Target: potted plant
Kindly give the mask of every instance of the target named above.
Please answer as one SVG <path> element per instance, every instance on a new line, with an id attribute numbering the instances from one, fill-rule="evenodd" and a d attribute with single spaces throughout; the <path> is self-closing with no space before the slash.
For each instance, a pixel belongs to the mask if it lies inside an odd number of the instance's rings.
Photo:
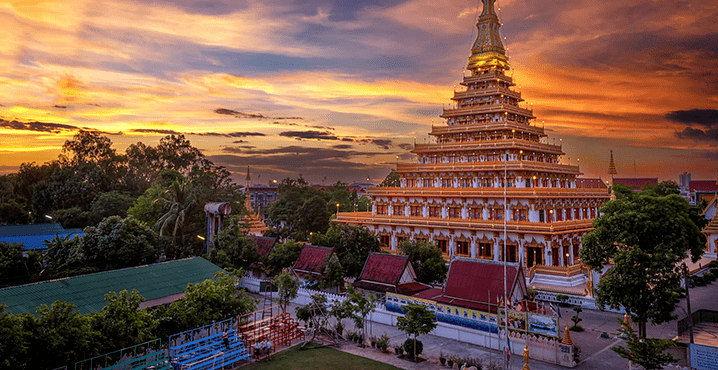
<path id="1" fill-rule="evenodd" d="M 376 347 L 381 350 L 385 352 L 388 347 L 389 343 L 389 337 L 388 337 L 385 332 L 380 338 L 376 339 Z"/>
<path id="2" fill-rule="evenodd" d="M 440 350 L 440 354 L 439 359 L 442 366 L 445 365 L 447 359 L 446 358 L 442 350 L 441 352 Z"/>
<path id="3" fill-rule="evenodd" d="M 371 347 L 374 348 L 376 347 L 377 342 L 377 338 L 375 337 L 371 337 L 370 342 L 371 340 Z"/>
<path id="4" fill-rule="evenodd" d="M 456 359 L 456 356 L 452 355 L 451 355 L 447 358 L 447 362 L 448 366 L 453 368 L 453 365 Z"/>
<path id="5" fill-rule="evenodd" d="M 400 345 L 396 345 L 395 347 L 394 345 L 395 353 L 398 355 L 403 355 L 403 347 Z"/>

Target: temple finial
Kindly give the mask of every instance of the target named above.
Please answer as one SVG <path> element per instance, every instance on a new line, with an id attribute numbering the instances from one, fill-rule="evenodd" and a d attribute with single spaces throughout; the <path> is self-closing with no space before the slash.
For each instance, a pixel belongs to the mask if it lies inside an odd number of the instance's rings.
<path id="1" fill-rule="evenodd" d="M 477 22 L 477 38 L 473 45 L 471 50 L 472 54 L 469 58 L 469 62 L 467 66 L 467 70 L 505 70 L 509 69 L 508 59 L 499 32 L 501 25 L 495 11 L 494 5 L 496 0 L 482 0 L 483 4 L 483 10 Z"/>
<path id="2" fill-rule="evenodd" d="M 483 5 L 483 9 L 481 15 L 496 15 L 495 11 L 494 6 L 496 0 L 482 0 Z"/>

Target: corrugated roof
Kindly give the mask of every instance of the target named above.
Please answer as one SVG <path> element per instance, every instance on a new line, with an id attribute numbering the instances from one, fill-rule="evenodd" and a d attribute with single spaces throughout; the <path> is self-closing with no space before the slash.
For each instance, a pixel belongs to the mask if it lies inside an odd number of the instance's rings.
<path id="1" fill-rule="evenodd" d="M 491 261 L 462 259 L 458 258 L 451 261 L 447 279 L 442 296 L 437 301 L 469 307 L 471 303 L 482 303 L 482 309 L 487 301 L 492 305 L 497 305 L 497 296 L 503 295 L 504 288 L 503 277 L 503 264 Z M 507 289 L 511 292 L 518 275 L 517 264 L 507 264 L 506 270 L 507 282 Z"/>
<path id="2" fill-rule="evenodd" d="M 268 256 L 277 241 L 277 237 L 262 237 L 250 235 L 251 239 L 252 238 L 257 246 L 257 250 L 260 255 L 264 257 Z"/>
<path id="3" fill-rule="evenodd" d="M 303 273 L 322 274 L 329 256 L 334 252 L 334 248 L 323 247 L 311 245 L 305 245 L 302 250 L 293 268 L 297 272 Z"/>
<path id="4" fill-rule="evenodd" d="M 372 252 L 368 257 L 358 280 L 361 281 L 382 283 L 396 286 L 399 282 L 409 262 L 408 256 L 402 255 L 393 255 L 389 254 Z"/>
<path id="5" fill-rule="evenodd" d="M 14 314 L 29 312 L 34 314 L 38 305 L 45 304 L 49 305 L 58 300 L 73 302 L 83 315 L 100 311 L 105 304 L 104 294 L 114 291 L 129 290 L 136 289 L 146 300 L 150 300 L 184 292 L 188 283 L 200 283 L 207 279 L 211 279 L 213 274 L 222 269 L 199 256 L 194 258 L 103 272 L 57 280 L 0 289 L 0 302 L 6 303 Z"/>
<path id="6" fill-rule="evenodd" d="M 57 236 L 62 237 L 72 236 L 74 235 L 81 236 L 85 233 L 80 229 L 67 229 L 63 231 L 50 234 L 17 235 L 7 236 L 0 236 L 0 242 L 13 243 L 19 243 L 23 244 L 23 250 L 32 250 L 47 249 L 47 247 L 44 243 L 51 240 Z"/>

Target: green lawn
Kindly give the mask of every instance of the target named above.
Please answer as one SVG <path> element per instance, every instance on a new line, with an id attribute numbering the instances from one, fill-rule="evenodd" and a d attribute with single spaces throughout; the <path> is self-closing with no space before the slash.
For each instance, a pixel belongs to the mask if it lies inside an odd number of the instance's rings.
<path id="1" fill-rule="evenodd" d="M 288 350 L 286 350 L 272 356 L 272 361 L 263 360 L 262 362 L 250 364 L 241 368 L 243 370 L 330 370 L 338 369 L 347 370 L 360 370 L 364 369 L 383 370 L 397 370 L 398 368 L 379 362 L 362 357 L 346 353 L 329 347 L 300 350 L 300 344 Z"/>

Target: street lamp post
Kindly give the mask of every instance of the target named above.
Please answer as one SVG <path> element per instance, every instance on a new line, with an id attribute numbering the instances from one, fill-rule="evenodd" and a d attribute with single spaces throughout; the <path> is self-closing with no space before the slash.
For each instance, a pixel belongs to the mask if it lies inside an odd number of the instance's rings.
<path id="1" fill-rule="evenodd" d="M 339 206 L 340 208 L 340 203 L 336 203 L 336 211 L 337 209 L 336 214 L 338 218 Z"/>

